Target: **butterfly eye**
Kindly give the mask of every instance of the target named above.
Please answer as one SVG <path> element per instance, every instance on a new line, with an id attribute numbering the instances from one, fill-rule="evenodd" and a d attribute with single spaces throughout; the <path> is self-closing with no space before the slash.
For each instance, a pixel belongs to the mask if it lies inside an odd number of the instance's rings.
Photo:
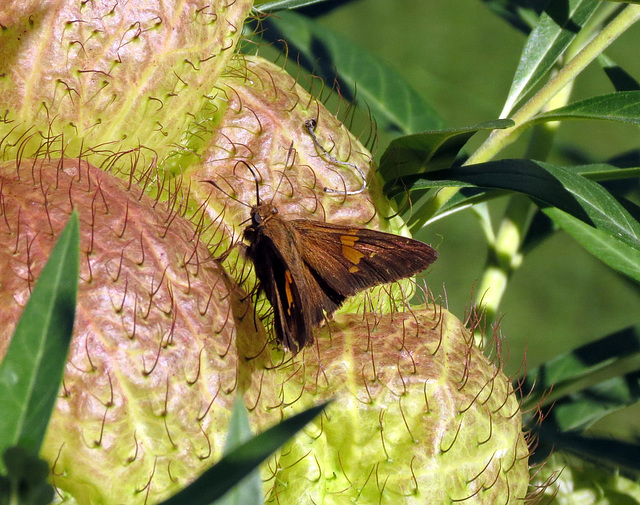
<path id="1" fill-rule="evenodd" d="M 251 217 L 252 219 L 253 225 L 259 225 L 262 221 L 263 219 L 261 215 L 257 212 L 254 212 Z"/>

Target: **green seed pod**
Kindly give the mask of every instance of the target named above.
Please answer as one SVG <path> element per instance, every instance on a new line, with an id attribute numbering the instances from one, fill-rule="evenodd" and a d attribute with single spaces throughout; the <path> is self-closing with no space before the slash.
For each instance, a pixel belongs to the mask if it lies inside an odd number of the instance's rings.
<path id="1" fill-rule="evenodd" d="M 520 503 L 527 493 L 529 451 L 523 432 L 518 400 L 507 377 L 474 346 L 470 332 L 459 320 L 439 306 L 427 305 L 381 316 L 348 314 L 339 315 L 323 329 L 315 346 L 306 350 L 302 358 L 278 369 L 282 376 L 284 401 L 293 410 L 331 398 L 333 403 L 318 421 L 284 449 L 272 467 L 273 475 L 270 503 L 358 504 L 437 504 L 464 503 L 475 504 Z"/>

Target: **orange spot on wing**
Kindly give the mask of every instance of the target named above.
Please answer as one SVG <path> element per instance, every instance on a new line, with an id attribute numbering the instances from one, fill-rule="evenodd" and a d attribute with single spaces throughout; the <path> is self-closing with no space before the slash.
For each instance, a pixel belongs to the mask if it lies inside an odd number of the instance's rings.
<path id="1" fill-rule="evenodd" d="M 352 234 L 348 235 L 341 235 L 340 238 L 341 242 L 343 245 L 353 247 L 355 244 L 359 239 L 359 237 L 355 234 Z"/>
<path id="2" fill-rule="evenodd" d="M 287 312 L 290 317 L 292 312 L 291 310 L 294 306 L 294 302 L 292 293 L 291 288 L 293 281 L 289 270 L 285 270 L 285 290 L 287 301 Z"/>
<path id="3" fill-rule="evenodd" d="M 364 255 L 364 254 L 358 251 L 353 247 L 360 238 L 355 235 L 341 235 L 340 238 L 342 245 L 342 253 L 345 258 L 355 265 L 357 265 L 360 261 Z"/>

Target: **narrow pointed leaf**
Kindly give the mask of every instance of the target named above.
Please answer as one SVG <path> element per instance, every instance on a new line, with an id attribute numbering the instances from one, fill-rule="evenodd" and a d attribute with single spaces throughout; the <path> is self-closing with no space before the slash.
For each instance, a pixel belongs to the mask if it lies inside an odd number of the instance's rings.
<path id="1" fill-rule="evenodd" d="M 597 59 L 600 64 L 617 91 L 627 91 L 640 90 L 640 84 L 634 77 L 621 67 L 605 54 L 600 54 Z"/>
<path id="2" fill-rule="evenodd" d="M 555 0 L 549 4 L 546 12 L 541 15 L 537 25 L 530 34 L 522 53 L 501 117 L 508 116 L 516 103 L 534 87 L 551 70 L 565 50 L 575 38 L 600 4 L 595 0 L 570 0 L 566 12 L 558 13 L 558 7 L 566 8 L 567 0 Z"/>
<path id="3" fill-rule="evenodd" d="M 518 159 L 499 161 L 432 172 L 419 176 L 402 177 L 399 182 L 386 186 L 391 194 L 437 187 L 455 186 L 460 187 L 476 187 L 514 191 L 526 194 L 534 198 L 547 207 L 555 207 L 564 211 L 635 249 L 640 251 L 640 224 L 626 210 L 605 188 L 567 168 L 529 160 Z"/>
<path id="4" fill-rule="evenodd" d="M 35 455 L 39 452 L 54 405 L 58 395 L 72 333 L 75 311 L 79 263 L 79 226 L 77 213 L 74 212 L 57 241 L 24 309 L 0 369 L 0 455 L 7 447 L 18 445 Z"/>
<path id="5" fill-rule="evenodd" d="M 635 371 L 630 373 L 603 381 L 591 387 L 570 394 L 556 401 L 551 411 L 551 419 L 544 421 L 554 424 L 560 432 L 572 430 L 577 431 L 584 430 L 600 419 L 609 414 L 634 404 L 640 400 L 640 371 Z"/>
<path id="6" fill-rule="evenodd" d="M 273 12 L 288 9 L 294 9 L 329 1 L 330 0 L 275 0 L 271 1 L 261 1 L 263 2 L 256 1 L 254 5 L 254 10 L 261 12 Z"/>
<path id="7" fill-rule="evenodd" d="M 626 359 L 634 355 L 640 355 L 640 326 L 631 326 L 588 343 L 569 352 L 560 354 L 536 368 L 527 371 L 524 391 L 534 387 L 541 391 L 553 390 L 559 392 L 586 377 L 602 370 L 607 367 L 614 367 L 621 360 Z M 538 402 L 540 397 L 526 399 L 527 404 Z"/>
<path id="8" fill-rule="evenodd" d="M 317 407 L 313 407 L 282 422 L 242 444 L 226 455 L 217 463 L 203 474 L 191 484 L 160 505 L 209 505 L 214 501 L 220 498 L 230 489 L 292 437 L 326 408 L 327 402 Z"/>
<path id="9" fill-rule="evenodd" d="M 216 505 L 261 505 L 264 503 L 262 490 L 262 482 L 258 469 L 251 472 L 220 499 L 216 501 Z M 228 454 L 241 445 L 251 439 L 252 435 L 248 416 L 242 400 L 242 396 L 238 395 L 234 404 L 226 441 L 224 455 Z"/>
<path id="10" fill-rule="evenodd" d="M 14 446 L 8 448 L 2 455 L 2 462 L 7 472 L 0 476 L 0 502 L 4 505 L 9 503 L 23 505 L 46 505 L 52 503 L 55 495 L 54 487 L 48 481 L 50 474 L 49 463 L 34 455 L 20 446 Z M 12 488 L 10 493 L 8 487 Z"/>
<path id="11" fill-rule="evenodd" d="M 385 181 L 392 181 L 399 177 L 447 168 L 451 166 L 460 151 L 471 137 L 479 131 L 484 131 L 511 127 L 514 123 L 510 120 L 497 120 L 462 128 L 428 131 L 405 136 L 394 139 L 381 157 L 379 171 Z"/>
<path id="12" fill-rule="evenodd" d="M 640 175 L 640 167 L 632 167 L 626 168 L 604 163 L 600 163 L 596 164 L 575 166 L 576 173 L 595 181 L 605 181 L 625 179 L 639 177 Z"/>
<path id="13" fill-rule="evenodd" d="M 633 246 L 617 237 L 612 233 L 598 229 L 573 216 L 555 208 L 547 208 L 542 210 L 558 225 L 569 234 L 591 254 L 610 267 L 636 281 L 640 283 L 640 251 L 637 246 Z"/>
<path id="14" fill-rule="evenodd" d="M 635 280 L 640 280 L 640 222 L 603 187 L 570 169 L 530 160 L 505 160 L 432 172 L 419 176 L 404 177 L 384 188 L 392 195 L 406 191 L 417 191 L 435 187 L 475 187 L 513 191 L 527 194 L 538 202 L 545 213 L 570 234 L 590 252 L 611 267 Z"/>
<path id="15" fill-rule="evenodd" d="M 636 90 L 634 91 L 624 91 L 593 97 L 576 102 L 564 107 L 556 109 L 540 115 L 536 117 L 535 122 L 574 119 L 590 119 L 607 120 L 625 122 L 640 125 L 640 91 Z"/>
<path id="16" fill-rule="evenodd" d="M 488 201 L 505 196 L 508 193 L 504 190 L 492 190 L 475 187 L 473 188 L 466 188 L 458 192 L 439 210 L 438 215 L 434 217 L 431 221 L 441 219 L 444 215 L 448 215 L 470 207 L 470 206 Z M 622 167 L 605 163 L 596 163 L 587 165 L 580 165 L 573 168 L 577 174 L 585 177 L 591 180 L 600 182 L 634 178 L 640 177 L 640 166 Z M 633 215 L 635 219 L 640 221 L 640 209 L 633 211 L 630 207 L 630 202 L 618 198 L 621 204 Z M 419 210 L 415 213 L 420 214 Z"/>
<path id="17" fill-rule="evenodd" d="M 535 3 L 524 0 L 483 0 L 483 3 L 491 10 L 509 23 L 518 30 L 527 34 L 531 32 L 531 27 L 536 25 L 539 17 L 540 12 L 535 10 Z"/>
<path id="18" fill-rule="evenodd" d="M 637 501 L 637 494 L 630 493 L 636 500 L 629 496 L 623 498 L 624 494 L 615 484 L 619 472 L 637 481 L 640 477 L 640 444 L 613 439 L 609 437 L 597 437 L 581 435 L 570 432 L 559 432 L 555 426 L 546 426 L 544 424 L 540 429 L 534 429 L 535 434 L 540 438 L 541 443 L 553 447 L 555 451 L 567 452 L 597 465 L 597 472 L 602 472 L 603 482 L 595 482 L 591 473 L 589 483 L 597 489 L 601 504 L 609 503 L 621 505 L 625 504 L 634 505 Z M 602 488 L 608 486 L 613 487 L 609 492 L 610 501 L 605 498 L 607 492 Z M 609 476 L 605 477 L 605 471 Z M 616 477 L 612 478 L 612 472 Z M 589 468 L 596 468 L 594 465 Z"/>

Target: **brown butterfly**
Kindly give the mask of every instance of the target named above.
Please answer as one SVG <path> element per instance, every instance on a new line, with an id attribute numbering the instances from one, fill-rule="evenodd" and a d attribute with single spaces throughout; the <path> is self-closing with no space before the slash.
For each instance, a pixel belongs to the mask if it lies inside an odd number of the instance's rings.
<path id="1" fill-rule="evenodd" d="M 274 327 L 277 340 L 294 354 L 313 342 L 313 329 L 334 313 L 346 298 L 370 287 L 408 277 L 424 270 L 437 259 L 437 253 L 432 247 L 417 240 L 355 226 L 347 226 L 306 219 L 288 219 L 280 215 L 273 203 L 262 203 L 257 193 L 257 205 L 251 207 L 250 224 L 244 229 L 244 238 L 249 244 L 246 250 L 247 257 L 253 262 L 260 287 L 265 293 L 274 311 Z M 258 180 L 256 176 L 256 187 L 258 192 Z"/>

